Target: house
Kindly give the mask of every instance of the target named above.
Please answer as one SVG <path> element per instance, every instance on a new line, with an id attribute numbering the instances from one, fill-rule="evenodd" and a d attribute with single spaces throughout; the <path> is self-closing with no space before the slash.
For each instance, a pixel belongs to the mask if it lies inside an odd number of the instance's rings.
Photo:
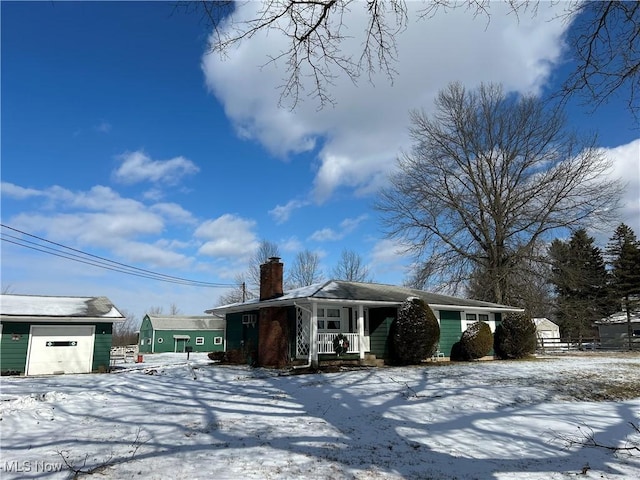
<path id="1" fill-rule="evenodd" d="M 333 280 L 285 292 L 283 290 L 283 265 L 276 256 L 260 267 L 260 296 L 256 299 L 209 309 L 206 313 L 224 315 L 227 321 L 227 351 L 240 350 L 246 353 L 247 361 L 264 366 L 283 366 L 301 361 L 316 366 L 319 360 L 335 358 L 334 340 L 338 334 L 343 334 L 348 346 L 345 357 L 362 361 L 366 358 L 389 359 L 389 336 L 392 323 L 396 319 L 400 305 L 409 297 L 415 296 L 423 299 L 433 310 L 440 324 L 441 334 L 439 349 L 448 356 L 453 344 L 457 342 L 468 325 L 479 320 L 487 322 L 493 331 L 506 312 L 523 312 L 523 309 L 485 302 L 429 293 L 424 291 L 388 285 Z"/>
<path id="2" fill-rule="evenodd" d="M 629 346 L 629 324 L 626 312 L 617 312 L 607 317 L 595 322 L 598 329 L 601 348 L 608 348 L 627 349 Z M 631 313 L 630 321 L 631 331 L 631 342 L 634 349 L 640 349 L 640 311 L 635 311 Z"/>
<path id="3" fill-rule="evenodd" d="M 184 352 L 188 351 L 199 352 L 225 351 L 225 328 L 226 322 L 222 317 L 198 316 L 167 316 L 145 315 L 140 328 L 139 339 L 139 353 Z"/>
<path id="4" fill-rule="evenodd" d="M 560 333 L 559 326 L 553 322 L 546 318 L 534 318 L 532 319 L 536 326 L 536 330 L 537 338 L 542 340 L 547 339 L 560 339 Z"/>
<path id="5" fill-rule="evenodd" d="M 0 369 L 3 374 L 43 375 L 50 374 L 104 372 L 109 370 L 113 325 L 117 322 L 122 322 L 126 319 L 107 297 L 79 297 L 45 296 L 2 294 L 0 298 Z"/>

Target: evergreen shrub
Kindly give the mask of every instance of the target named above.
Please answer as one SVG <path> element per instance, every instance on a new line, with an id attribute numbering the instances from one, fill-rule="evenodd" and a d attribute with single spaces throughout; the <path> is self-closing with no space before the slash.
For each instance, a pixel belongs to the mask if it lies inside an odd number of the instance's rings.
<path id="1" fill-rule="evenodd" d="M 522 313 L 511 313 L 503 319 L 502 323 L 497 326 L 494 337 L 494 351 L 497 357 L 504 359 L 516 359 L 523 358 L 534 353 L 537 344 L 536 327 L 534 322 L 526 315 Z"/>
<path id="2" fill-rule="evenodd" d="M 482 358 L 490 352 L 493 346 L 493 335 L 489 326 L 486 322 L 478 321 L 469 326 L 462 334 L 460 341 L 464 354 L 471 360 Z"/>
<path id="3" fill-rule="evenodd" d="M 435 354 L 440 337 L 440 327 L 433 311 L 422 299 L 415 297 L 409 297 L 400 307 L 397 318 L 392 325 L 392 348 L 393 362 L 399 365 L 417 364 Z"/>

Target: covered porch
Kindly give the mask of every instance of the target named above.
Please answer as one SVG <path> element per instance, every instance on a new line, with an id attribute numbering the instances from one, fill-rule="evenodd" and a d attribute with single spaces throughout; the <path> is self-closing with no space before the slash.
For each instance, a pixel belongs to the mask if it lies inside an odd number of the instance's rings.
<path id="1" fill-rule="evenodd" d="M 324 357 L 331 356 L 340 358 L 335 349 L 336 337 L 341 335 L 346 342 L 344 354 L 363 360 L 371 350 L 367 310 L 364 305 L 345 305 L 316 302 L 311 302 L 304 304 L 296 303 L 296 328 L 295 345 L 293 355 L 296 360 L 306 360 L 312 366 L 317 366 L 320 354 Z"/>

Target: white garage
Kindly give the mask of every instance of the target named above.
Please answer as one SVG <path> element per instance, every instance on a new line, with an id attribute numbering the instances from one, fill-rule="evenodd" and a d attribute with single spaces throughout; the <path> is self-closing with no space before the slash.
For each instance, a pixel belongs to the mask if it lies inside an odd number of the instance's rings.
<path id="1" fill-rule="evenodd" d="M 39 326 L 31 325 L 30 339 L 27 357 L 27 375 L 57 374 L 66 373 L 87 373 L 92 371 L 92 364 L 95 336 L 95 326 L 76 325 L 70 326 Z"/>

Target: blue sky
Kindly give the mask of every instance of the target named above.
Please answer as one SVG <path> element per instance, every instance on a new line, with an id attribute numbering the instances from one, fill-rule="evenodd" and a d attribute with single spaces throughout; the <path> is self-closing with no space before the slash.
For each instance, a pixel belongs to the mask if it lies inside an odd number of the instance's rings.
<path id="1" fill-rule="evenodd" d="M 2 2 L 1 168 L 2 182 L 2 223 L 55 242 L 141 268 L 190 279 L 231 285 L 263 239 L 278 244 L 286 267 L 303 248 L 319 253 L 326 278 L 346 248 L 360 253 L 377 282 L 401 284 L 409 261 L 398 254 L 396 244 L 384 238 L 373 202 L 400 150 L 410 147 L 407 131 L 410 108 L 431 108 L 434 93 L 456 79 L 473 88 L 482 81 L 502 82 L 510 92 L 541 93 L 552 90 L 570 67 L 562 45 L 568 24 L 547 21 L 555 12 L 544 2 L 537 18 L 514 19 L 497 11 L 489 26 L 461 10 L 426 22 L 413 22 L 399 40 L 398 74 L 393 84 L 378 75 L 354 85 L 346 78 L 337 78 L 332 92 L 337 105 L 320 110 L 312 100 L 303 101 L 294 112 L 277 106 L 283 75 L 282 65 L 264 65 L 267 53 L 282 44 L 275 35 L 246 42 L 225 60 L 205 53 L 209 31 L 199 16 L 175 12 L 170 2 Z M 106 295 L 119 307 L 141 317 L 147 307 L 176 305 L 184 314 L 199 314 L 215 305 L 224 288 L 187 287 L 109 272 L 2 242 L 2 288 L 13 293 L 56 295 Z M 640 140 L 636 123 L 624 105 L 625 98 L 616 98 L 596 111 L 572 101 L 568 110 L 570 124 L 585 132 L 598 132 L 600 144 L 615 162 L 614 174 L 629 181 L 621 218 L 640 235 Z M 356 33 L 363 15 L 354 8 L 347 18 Z M 356 51 L 360 41 L 357 37 L 343 47 Z M 251 2 L 236 14 L 250 16 Z"/>

